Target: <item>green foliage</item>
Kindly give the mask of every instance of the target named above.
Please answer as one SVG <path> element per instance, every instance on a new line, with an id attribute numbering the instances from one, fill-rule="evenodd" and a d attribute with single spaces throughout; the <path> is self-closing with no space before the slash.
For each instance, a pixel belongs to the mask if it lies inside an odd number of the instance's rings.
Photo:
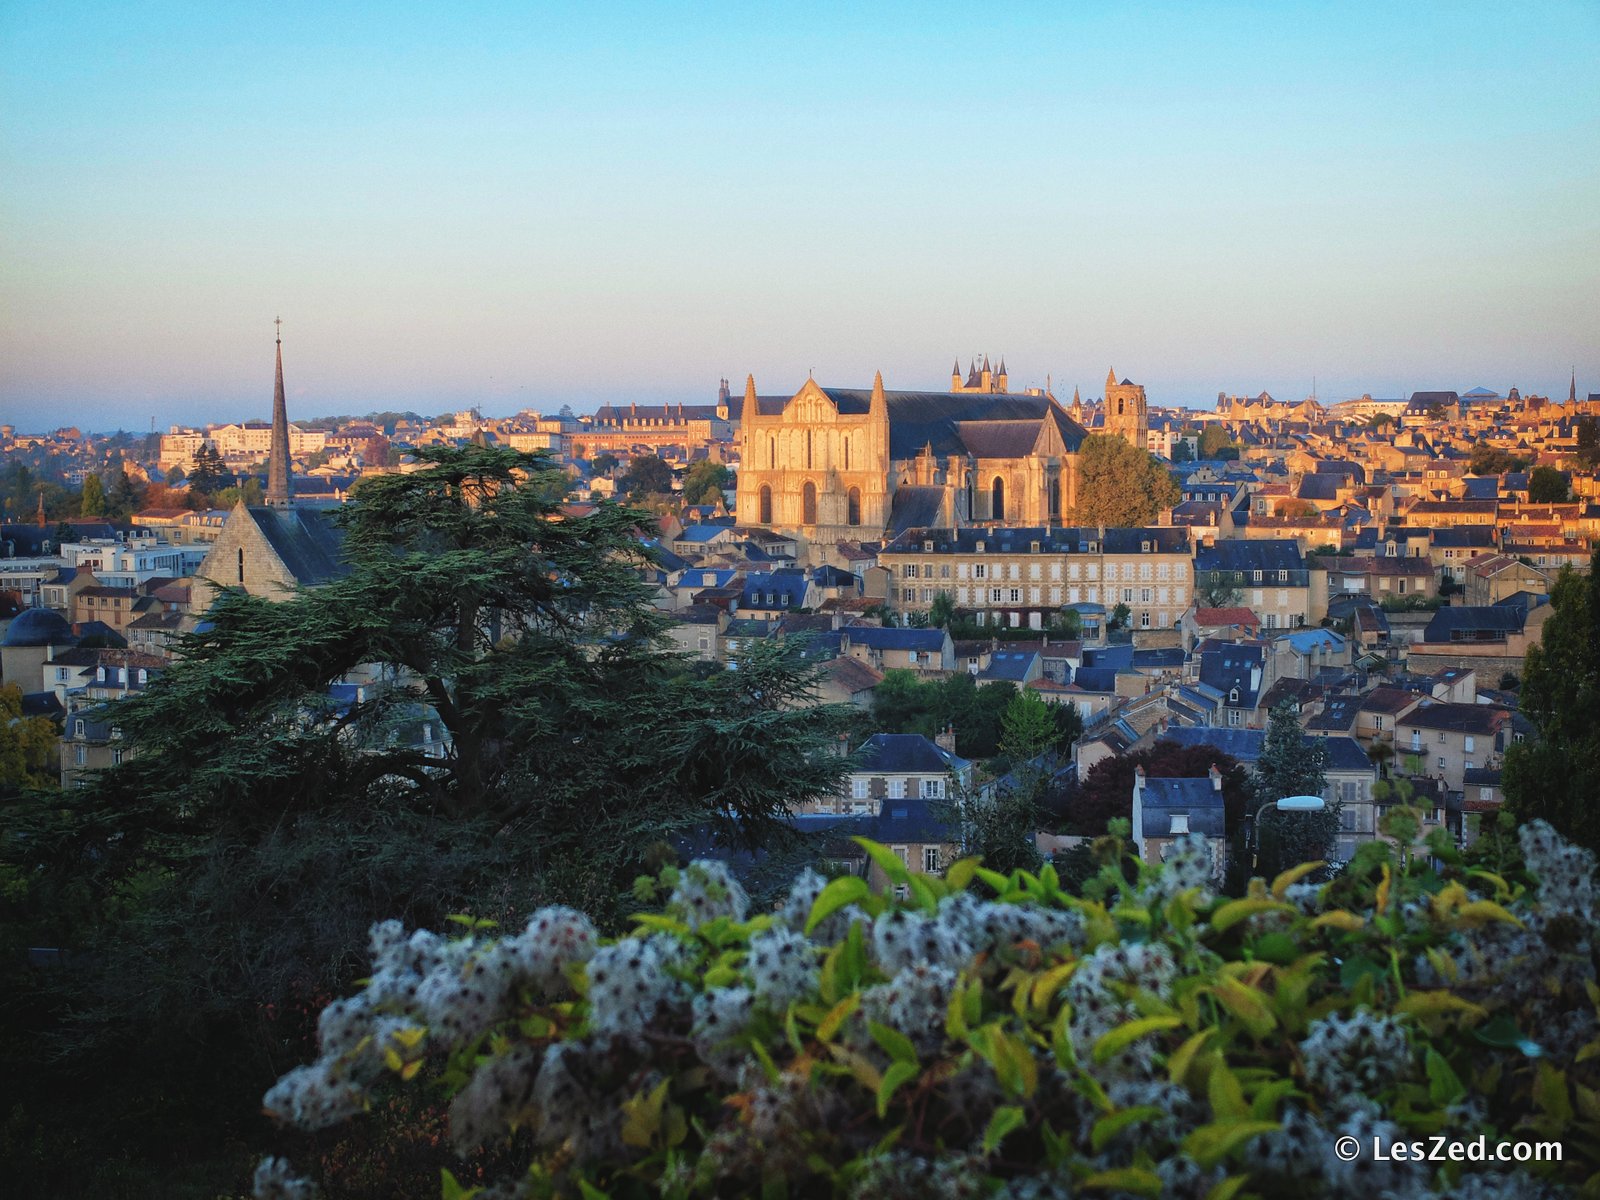
<path id="1" fill-rule="evenodd" d="M 91 472 L 85 477 L 81 495 L 80 514 L 87 517 L 102 516 L 106 513 L 106 496 L 103 484 L 98 474 Z"/>
<path id="2" fill-rule="evenodd" d="M 935 596 L 931 603 L 928 615 L 928 621 L 931 626 L 939 628 L 949 628 L 955 616 L 955 600 L 949 591 L 941 590 Z"/>
<path id="3" fill-rule="evenodd" d="M 1262 751 L 1254 770 L 1254 802 L 1259 806 L 1288 796 L 1322 795 L 1326 787 L 1327 747 L 1317 738 L 1305 738 L 1293 706 L 1286 702 L 1272 709 Z M 1295 863 L 1331 859 L 1339 829 L 1341 803 L 1336 801 L 1320 812 L 1284 812 L 1268 807 L 1256 834 L 1261 872 L 1273 874 Z"/>
<path id="4" fill-rule="evenodd" d="M 1174 442 L 1171 460 L 1174 464 L 1183 464 L 1192 462 L 1196 458 L 1187 438 L 1182 438 Z"/>
<path id="5" fill-rule="evenodd" d="M 591 470 L 596 474 L 607 474 L 620 465 L 620 460 L 614 455 L 608 452 L 602 452 L 594 456 L 590 461 Z"/>
<path id="6" fill-rule="evenodd" d="M 43 717 L 23 717 L 22 712 L 22 692 L 15 684 L 0 685 L 0 800 L 6 799 L 25 788 L 55 788 L 58 777 L 57 756 L 57 730 L 53 721 Z"/>
<path id="7" fill-rule="evenodd" d="M 529 1197 L 871 1196 L 1119 1194 L 1197 1196 L 1463 1195 L 1466 1178 L 1488 1180 L 1485 1196 L 1575 1195 L 1600 1166 L 1600 1053 L 1589 929 L 1594 907 L 1594 857 L 1565 847 L 1541 824 L 1521 833 L 1526 873 L 1506 878 L 1467 866 L 1452 848 L 1369 844 L 1335 883 L 1308 884 L 1306 866 L 1253 882 L 1242 899 L 1215 897 L 1203 838 L 1183 838 L 1164 866 L 1134 862 L 1114 837 L 1095 844 L 1082 893 L 1068 892 L 1052 866 L 1001 873 L 966 858 L 938 878 L 910 874 L 885 846 L 864 847 L 905 882 L 907 901 L 869 894 L 859 880 L 802 877 L 775 911 L 754 916 L 718 863 L 665 869 L 649 890 L 671 896 L 661 912 L 639 913 L 634 935 L 597 947 L 577 914 L 543 909 L 516 935 L 406 941 L 403 927 L 374 931 L 379 973 L 402 961 L 400 947 L 423 945 L 421 994 L 444 995 L 468 968 L 499 1000 L 419 1003 L 373 988 L 343 1004 L 332 1045 L 269 1092 L 265 1106 L 291 1125 L 317 1129 L 390 1094 L 443 1094 L 460 1165 L 452 1164 L 441 1195 L 467 1196 L 457 1179 L 516 1180 Z M 1561 1161 L 1509 1165 L 1491 1177 L 1476 1163 L 1375 1158 L 1370 1144 L 1479 1138 L 1563 1142 Z M 257 1177 L 293 1181 L 294 1167 L 275 1158 Z M 1335 1155 L 1340 1137 L 1359 1142 L 1355 1161 Z M 964 892 L 980 881 L 992 901 Z"/>
<path id="8" fill-rule="evenodd" d="M 1078 502 L 1071 519 L 1078 524 L 1129 527 L 1153 523 L 1163 510 L 1176 505 L 1182 496 L 1165 465 L 1145 450 L 1131 445 L 1118 436 L 1091 435 L 1083 441 L 1079 459 Z"/>
<path id="9" fill-rule="evenodd" d="M 1124 629 L 1128 626 L 1131 618 L 1131 610 L 1126 603 L 1118 602 L 1110 613 L 1107 624 L 1107 628 L 1114 631 Z"/>
<path id="10" fill-rule="evenodd" d="M 709 460 L 703 460 L 692 465 L 685 474 L 682 492 L 684 504 L 713 503 L 722 499 L 723 490 L 734 487 L 735 480 L 733 472 L 723 465 Z"/>
<path id="11" fill-rule="evenodd" d="M 1063 832 L 1087 836 L 1105 835 L 1114 821 L 1131 819 L 1133 781 L 1136 768 L 1142 767 L 1149 778 L 1205 778 L 1213 765 L 1222 773 L 1226 825 L 1229 831 L 1239 829 L 1252 810 L 1254 791 L 1250 775 L 1233 757 L 1207 746 L 1181 746 L 1172 741 L 1158 740 L 1154 745 L 1131 753 L 1105 758 L 1094 764 L 1083 778 L 1068 808 Z"/>
<path id="12" fill-rule="evenodd" d="M 1600 457 L 1600 424 L 1594 416 L 1585 415 L 1579 418 L 1576 424 L 1576 437 L 1575 456 L 1581 465 L 1593 466 Z"/>
<path id="13" fill-rule="evenodd" d="M 1540 644 L 1528 649 L 1519 696 L 1520 711 L 1535 725 L 1536 734 L 1509 747 L 1502 772 L 1508 808 L 1522 821 L 1543 818 L 1569 839 L 1590 848 L 1600 847 L 1600 811 L 1593 799 L 1600 791 L 1600 725 L 1594 718 L 1600 707 L 1600 580 L 1594 573 L 1597 562 L 1592 558 L 1588 575 L 1564 567 L 1551 590 L 1552 613 L 1544 622 Z"/>
<path id="14" fill-rule="evenodd" d="M 1473 447 L 1469 462 L 1469 471 L 1475 475 L 1496 475 L 1504 473 L 1525 470 L 1529 464 L 1527 459 L 1514 457 L 1509 451 L 1480 442 Z"/>
<path id="15" fill-rule="evenodd" d="M 1529 500 L 1533 503 L 1567 503 L 1570 499 L 1570 486 L 1568 476 L 1563 472 L 1551 466 L 1539 466 L 1532 471 L 1529 478 Z"/>
<path id="16" fill-rule="evenodd" d="M 263 486 L 260 478 L 254 475 L 249 475 L 238 485 L 224 487 L 211 494 L 211 503 L 216 508 L 231 508 L 241 502 L 248 506 L 259 506 L 265 502 Z M 360 484 L 364 487 L 369 480 L 363 479 Z"/>
<path id="17" fill-rule="evenodd" d="M 1222 458 L 1222 451 L 1233 449 L 1237 458 L 1237 448 L 1227 428 L 1220 422 L 1212 421 L 1205 424 L 1199 440 L 1199 457 L 1203 460 Z"/>
<path id="18" fill-rule="evenodd" d="M 648 495 L 665 495 L 671 493 L 674 478 L 671 466 L 657 455 L 640 455 L 630 460 L 627 470 L 618 482 L 621 489 L 631 498 L 641 498 Z"/>
<path id="19" fill-rule="evenodd" d="M 950 725 L 956 730 L 956 753 L 970 759 L 988 758 L 999 752 L 1004 712 L 1018 692 L 1010 682 L 994 682 L 978 685 L 970 674 L 961 671 L 941 680 L 923 682 L 911 671 L 891 670 L 873 691 L 873 717 L 878 731 L 892 733 L 920 733 L 932 739 Z"/>
<path id="20" fill-rule="evenodd" d="M 1202 607 L 1219 608 L 1233 607 L 1240 604 L 1243 598 L 1243 590 L 1237 585 L 1235 572 L 1207 571 L 1198 581 L 1197 595 Z"/>
<path id="21" fill-rule="evenodd" d="M 1379 603 L 1384 612 L 1411 612 L 1434 611 L 1443 606 L 1445 602 L 1441 595 L 1429 596 L 1419 592 L 1415 592 L 1402 595 L 1384 595 Z"/>
<path id="22" fill-rule="evenodd" d="M 134 481 L 120 465 L 106 490 L 104 500 L 106 514 L 117 519 L 127 518 L 142 505 L 143 485 Z"/>
<path id="23" fill-rule="evenodd" d="M 419 449 L 426 470 L 370 478 L 343 516 L 349 574 L 280 603 L 226 591 L 170 669 L 115 716 L 132 754 L 88 789 L 22 799 L 9 809 L 4 863 L 29 881 L 29 892 L 5 918 L 34 944 L 86 951 L 77 970 L 27 984 L 39 992 L 35 1055 L 64 1054 L 60 1067 L 34 1057 L 6 1074 L 30 1080 L 93 1067 L 102 1087 L 146 1098 L 118 1128 L 145 1155 L 179 1152 L 172 1140 L 193 1123 L 234 1133 L 254 1110 L 248 1095 L 284 1048 L 305 1036 L 303 998 L 347 985 L 355 966 L 347 950 L 372 920 L 392 912 L 431 922 L 466 908 L 502 917 L 545 901 L 576 902 L 613 921 L 641 860 L 658 842 L 694 827 L 741 846 L 783 847 L 791 804 L 836 792 L 846 762 L 832 752 L 849 712 L 812 704 L 815 669 L 793 646 L 754 645 L 735 671 L 697 677 L 669 649 L 635 568 L 644 562 L 636 511 L 605 503 L 581 518 L 562 512 L 567 477 L 538 456 L 471 447 Z M 335 703 L 328 688 L 355 671 L 367 680 L 360 699 Z M 173 1124 L 174 1108 L 191 1098 L 204 1115 Z"/>

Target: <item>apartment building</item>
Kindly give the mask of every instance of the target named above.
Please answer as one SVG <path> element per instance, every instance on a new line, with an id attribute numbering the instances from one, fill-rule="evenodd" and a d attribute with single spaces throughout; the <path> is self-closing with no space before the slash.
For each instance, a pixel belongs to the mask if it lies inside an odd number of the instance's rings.
<path id="1" fill-rule="evenodd" d="M 1192 544 L 1189 529 L 1168 527 L 1114 528 L 1010 527 L 1012 528 L 909 529 L 879 551 L 879 562 L 890 577 L 888 603 L 898 614 L 926 613 L 940 592 L 949 594 L 958 610 L 973 613 L 980 624 L 1043 629 L 1046 617 L 1071 604 L 1128 605 L 1131 629 L 1173 628 L 1192 602 Z"/>

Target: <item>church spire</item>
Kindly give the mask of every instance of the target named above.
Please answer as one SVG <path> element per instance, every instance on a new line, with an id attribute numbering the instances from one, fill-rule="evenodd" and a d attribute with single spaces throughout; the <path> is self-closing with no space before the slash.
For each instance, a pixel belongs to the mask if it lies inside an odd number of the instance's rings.
<path id="1" fill-rule="evenodd" d="M 1117 386 L 1116 376 L 1114 369 L 1108 369 L 1108 376 L 1106 386 L 1109 389 Z"/>
<path id="2" fill-rule="evenodd" d="M 267 504 L 276 507 L 288 507 L 292 502 L 292 488 L 290 474 L 290 453 L 281 346 L 281 318 L 277 318 L 276 363 L 268 485 L 265 497 Z"/>
<path id="3" fill-rule="evenodd" d="M 881 371 L 876 371 L 870 401 L 869 411 L 871 418 L 887 420 L 887 406 Z"/>
<path id="4" fill-rule="evenodd" d="M 1573 370 L 1569 387 L 1569 403 L 1576 403 L 1577 398 L 1576 393 L 1575 366 Z"/>

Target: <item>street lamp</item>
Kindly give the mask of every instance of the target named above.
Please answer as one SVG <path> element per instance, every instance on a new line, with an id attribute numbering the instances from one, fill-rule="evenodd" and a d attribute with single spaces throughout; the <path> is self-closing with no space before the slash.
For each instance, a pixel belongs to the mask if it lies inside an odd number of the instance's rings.
<path id="1" fill-rule="evenodd" d="M 1321 796 L 1309 795 L 1295 795 L 1281 798 L 1264 803 L 1259 807 L 1255 817 L 1253 829 L 1255 838 L 1252 866 L 1252 872 L 1259 863 L 1260 831 L 1261 821 L 1267 809 L 1275 807 L 1279 812 L 1308 812 L 1321 811 L 1326 808 L 1326 802 Z"/>

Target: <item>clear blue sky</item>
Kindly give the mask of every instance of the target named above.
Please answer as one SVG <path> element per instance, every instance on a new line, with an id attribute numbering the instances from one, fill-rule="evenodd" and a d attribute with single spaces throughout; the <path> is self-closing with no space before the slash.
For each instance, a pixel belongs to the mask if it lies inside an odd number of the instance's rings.
<path id="1" fill-rule="evenodd" d="M 388 408 L 589 408 L 602 400 L 708 401 L 721 374 L 792 392 L 812 369 L 828 385 L 938 386 L 955 354 L 1005 355 L 1016 387 L 1052 378 L 1058 395 L 1098 396 L 1108 366 L 1149 386 L 1152 402 L 1207 404 L 1222 390 L 1325 397 L 1477 386 L 1560 392 L 1576 363 L 1580 390 L 1600 390 L 1600 14 L 1599 3 L 1094 4 L 986 5 L 119 3 L 5 0 L 0 18 L 0 418 L 24 427 L 136 428 L 267 414 L 273 316 L 282 313 L 292 416 Z"/>

